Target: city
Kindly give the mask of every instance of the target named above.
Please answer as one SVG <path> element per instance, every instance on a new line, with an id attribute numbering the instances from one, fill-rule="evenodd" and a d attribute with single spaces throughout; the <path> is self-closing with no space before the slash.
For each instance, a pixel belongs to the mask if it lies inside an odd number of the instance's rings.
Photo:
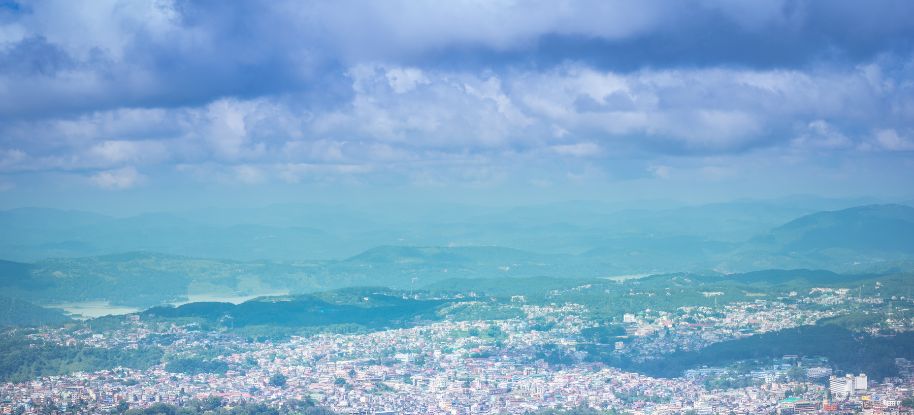
<path id="1" fill-rule="evenodd" d="M 582 330 L 593 326 L 583 305 L 529 305 L 516 296 L 510 304 L 523 312 L 523 317 L 500 320 L 445 321 L 359 334 L 319 334 L 280 341 L 252 341 L 226 331 L 202 331 L 197 323 L 146 322 L 140 314 L 128 315 L 104 330 L 50 328 L 33 330 L 28 337 L 58 344 L 127 349 L 154 345 L 175 356 L 202 349 L 215 350 L 213 359 L 225 363 L 224 370 L 213 373 L 175 373 L 168 365 L 156 365 L 143 370 L 121 368 L 40 378 L 1 386 L 3 413 L 46 413 L 49 404 L 61 411 L 75 405 L 102 412 L 166 403 L 174 405 L 216 397 L 228 405 L 250 402 L 278 405 L 291 400 L 308 400 L 339 413 L 442 414 L 526 414 L 546 408 L 561 409 L 586 408 L 613 413 L 647 414 L 706 413 L 911 413 L 911 389 L 914 384 L 914 361 L 895 359 L 900 373 L 894 378 L 868 379 L 866 374 L 833 375 L 842 370 L 819 356 L 787 356 L 735 366 L 691 368 L 675 378 L 655 378 L 607 366 L 577 349 Z M 624 339 L 604 346 L 615 353 L 644 360 L 678 350 L 700 349 L 714 343 L 807 325 L 855 311 L 862 305 L 876 310 L 883 306 L 883 297 L 854 297 L 849 289 L 816 287 L 805 293 L 790 292 L 785 299 L 758 299 L 712 307 L 682 307 L 674 312 L 650 311 L 623 315 Z M 884 323 L 899 332 L 914 329 L 910 299 L 899 299 L 906 306 Z M 530 327 L 532 321 L 549 323 L 547 331 Z M 718 381 L 724 378 L 732 379 L 728 386 Z"/>

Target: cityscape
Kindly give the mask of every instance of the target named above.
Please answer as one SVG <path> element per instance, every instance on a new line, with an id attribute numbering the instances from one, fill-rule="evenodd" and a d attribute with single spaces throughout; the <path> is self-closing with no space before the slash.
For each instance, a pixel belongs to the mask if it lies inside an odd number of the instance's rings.
<path id="1" fill-rule="evenodd" d="M 260 0 L 0 0 L 0 415 L 914 415 L 914 1 L 908 0 Z"/>
<path id="2" fill-rule="evenodd" d="M 51 376 L 3 384 L 3 413 L 47 413 L 49 405 L 63 412 L 74 409 L 93 412 L 115 412 L 120 404 L 129 408 L 146 408 L 156 404 L 181 405 L 189 401 L 217 398 L 226 405 L 254 402 L 279 405 L 287 401 L 309 401 L 338 413 L 455 414 L 526 414 L 548 409 L 581 408 L 612 413 L 739 413 L 911 413 L 911 389 L 914 384 L 914 360 L 893 358 L 898 374 L 879 379 L 860 373 L 849 373 L 821 356 L 785 355 L 727 366 L 693 368 L 675 377 L 653 377 L 612 367 L 589 356 L 577 346 L 588 341 L 581 333 L 595 326 L 584 305 L 531 305 L 517 295 L 507 305 L 521 312 L 519 317 L 495 320 L 461 320 L 419 323 L 414 326 L 354 334 L 328 333 L 277 340 L 255 341 L 227 330 L 204 331 L 198 323 L 182 324 L 137 314 L 118 317 L 103 329 L 65 327 L 28 329 L 26 337 L 62 346 L 77 345 L 105 349 L 132 349 L 154 346 L 176 357 L 204 349 L 221 365 L 211 369 L 179 369 L 163 363 L 139 370 L 123 367 Z M 896 310 L 862 331 L 905 332 L 914 330 L 914 305 L 911 298 L 885 298 L 881 294 L 858 297 L 848 288 L 815 287 L 804 293 L 788 292 L 786 297 L 729 303 L 724 306 L 681 307 L 671 312 L 647 310 L 622 316 L 619 326 L 625 331 L 607 346 L 617 355 L 644 360 L 682 350 L 698 350 L 716 343 L 803 326 L 865 310 L 878 311 L 892 300 Z M 458 305 L 490 301 L 484 298 L 451 299 Z"/>

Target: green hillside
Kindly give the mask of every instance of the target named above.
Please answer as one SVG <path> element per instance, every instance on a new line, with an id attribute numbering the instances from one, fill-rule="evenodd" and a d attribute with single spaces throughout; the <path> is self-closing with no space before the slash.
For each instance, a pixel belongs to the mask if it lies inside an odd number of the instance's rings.
<path id="1" fill-rule="evenodd" d="M 0 327 L 19 326 L 35 326 L 49 324 L 59 324 L 72 320 L 62 312 L 58 310 L 43 308 L 22 300 L 0 296 Z"/>

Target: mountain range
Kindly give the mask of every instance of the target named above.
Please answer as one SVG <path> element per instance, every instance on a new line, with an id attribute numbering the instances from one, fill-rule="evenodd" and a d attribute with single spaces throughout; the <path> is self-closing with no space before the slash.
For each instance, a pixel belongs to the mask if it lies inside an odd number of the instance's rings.
<path id="1" fill-rule="evenodd" d="M 281 207 L 256 212 L 247 224 L 233 222 L 238 212 L 218 213 L 206 219 L 192 215 L 146 215 L 122 219 L 80 212 L 22 209 L 0 213 L 3 254 L 33 252 L 45 245 L 44 257 L 29 261 L 0 261 L 0 288 L 7 296 L 39 304 L 81 301 L 101 301 L 143 307 L 186 301 L 195 294 L 254 295 L 266 293 L 303 293 L 353 286 L 422 287 L 442 281 L 470 278 L 550 277 L 555 278 L 604 278 L 628 274 L 652 274 L 684 271 L 716 274 L 778 268 L 805 268 L 857 274 L 911 268 L 914 263 L 914 208 L 902 204 L 870 205 L 801 214 L 779 220 L 805 208 L 785 204 L 774 210 L 741 201 L 733 204 L 651 211 L 631 210 L 602 213 L 594 205 L 582 204 L 571 209 L 577 216 L 565 217 L 557 206 L 520 208 L 503 211 L 466 211 L 453 223 L 438 222 L 433 214 L 415 215 L 412 222 L 401 219 L 402 229 L 390 232 L 392 220 L 383 222 L 359 220 L 355 211 Z M 355 239 L 368 248 L 338 259 L 328 255 L 334 243 Z M 489 245 L 486 228 L 497 228 L 488 235 L 512 235 Z M 275 248 L 282 252 L 265 259 L 251 259 Z M 520 248 L 508 243 L 525 235 L 530 239 Z M 232 260 L 234 252 L 247 248 L 253 251 Z M 100 255 L 78 256 L 81 248 Z M 43 236 L 15 236 L 32 232 Z M 771 225 L 761 231 L 756 223 Z M 545 241 L 547 235 L 554 235 L 555 240 Z M 324 245 L 323 251 L 309 248 Z M 565 248 L 547 249 L 551 244 Z"/>

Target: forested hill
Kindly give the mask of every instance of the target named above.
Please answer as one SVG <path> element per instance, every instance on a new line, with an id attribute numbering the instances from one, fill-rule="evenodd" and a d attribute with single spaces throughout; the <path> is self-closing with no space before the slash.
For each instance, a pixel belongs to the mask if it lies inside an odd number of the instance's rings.
<path id="1" fill-rule="evenodd" d="M 49 324 L 57 324 L 70 321 L 69 317 L 59 310 L 43 308 L 22 300 L 0 296 L 0 327 L 19 326 L 33 326 Z"/>
<path id="2" fill-rule="evenodd" d="M 894 358 L 914 359 L 914 333 L 908 332 L 886 337 L 876 337 L 863 333 L 854 332 L 832 325 L 816 325 L 784 330 L 752 336 L 741 339 L 716 343 L 698 351 L 679 352 L 641 363 L 621 362 L 622 367 L 654 376 L 665 377 L 681 376 L 684 370 L 705 367 L 722 367 L 741 361 L 757 359 L 762 360 L 777 358 L 787 355 L 826 357 L 831 363 L 853 373 L 866 373 L 875 379 L 897 375 Z"/>
<path id="3" fill-rule="evenodd" d="M 373 328 L 399 327 L 422 321 L 437 319 L 436 310 L 445 301 L 419 300 L 404 299 L 400 297 L 367 289 L 354 289 L 322 294 L 323 298 L 312 295 L 304 295 L 260 298 L 238 304 L 211 302 L 192 303 L 176 307 L 156 307 L 143 312 L 144 317 L 172 319 L 177 318 L 195 318 L 229 327 L 261 326 L 265 325 L 284 327 L 304 327 L 349 324 Z"/>
<path id="4" fill-rule="evenodd" d="M 867 205 L 836 211 L 820 212 L 800 217 L 772 230 L 767 239 L 777 245 L 783 250 L 805 252 L 833 249 L 842 249 L 869 252 L 899 252 L 910 253 L 914 252 L 914 208 L 909 206 L 889 204 L 891 205 Z"/>
<path id="5" fill-rule="evenodd" d="M 355 286 L 374 285 L 405 289 L 426 286 L 448 280 L 532 278 L 596 279 L 631 274 L 661 274 L 679 272 L 706 274 L 715 269 L 727 274 L 769 269 L 824 269 L 807 274 L 811 280 L 827 282 L 841 278 L 829 273 L 861 275 L 914 270 L 914 208 L 902 205 L 869 205 L 792 217 L 743 240 L 696 233 L 693 226 L 648 233 L 656 226 L 645 222 L 641 233 L 619 223 L 617 216 L 643 217 L 632 212 L 591 213 L 590 219 L 575 218 L 577 225 L 546 224 L 525 228 L 514 218 L 484 216 L 465 220 L 495 221 L 517 233 L 517 239 L 499 244 L 481 234 L 455 235 L 456 245 L 443 238 L 424 245 L 428 238 L 402 239 L 403 245 L 377 244 L 356 254 L 336 259 L 314 260 L 306 245 L 283 244 L 301 249 L 297 260 L 245 260 L 186 256 L 148 251 L 137 251 L 76 258 L 47 258 L 28 263 L 0 261 L 0 289 L 6 296 L 40 304 L 88 301 L 101 301 L 143 308 L 188 300 L 190 294 L 258 295 L 262 294 L 315 292 Z M 555 231 L 550 241 L 569 249 L 526 250 L 522 241 L 543 231 L 543 225 Z M 152 222 L 142 227 L 141 235 L 167 233 L 192 219 L 186 218 L 165 227 L 151 217 L 143 217 Z M 721 207 L 704 207 L 685 212 L 667 211 L 662 222 L 671 225 L 674 217 L 705 217 L 696 212 L 719 212 Z M 0 213 L 0 227 L 38 226 L 36 221 L 14 215 L 18 220 L 2 220 L 11 213 Z M 777 283 L 782 276 L 768 273 L 745 276 L 761 283 Z M 245 234 L 244 241 L 272 241 L 265 235 Z M 305 238 L 309 232 L 289 228 L 295 236 Z M 2 247 L 4 235 L 0 237 L 0 253 L 16 252 Z M 735 215 L 736 208 L 727 208 L 728 215 Z"/>

